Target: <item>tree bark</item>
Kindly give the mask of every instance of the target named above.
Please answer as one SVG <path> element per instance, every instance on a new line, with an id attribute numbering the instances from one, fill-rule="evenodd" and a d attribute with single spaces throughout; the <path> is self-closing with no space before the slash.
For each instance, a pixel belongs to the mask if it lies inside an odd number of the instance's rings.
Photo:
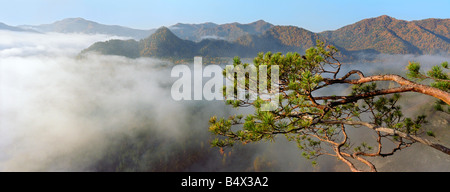
<path id="1" fill-rule="evenodd" d="M 377 81 L 393 81 L 401 85 L 398 89 L 398 92 L 404 92 L 409 91 L 416 92 L 432 96 L 441 100 L 450 105 L 450 93 L 441 90 L 437 88 L 413 82 L 402 77 L 398 75 L 389 74 L 387 75 L 378 75 L 365 77 L 362 72 L 357 70 L 351 71 L 341 78 L 337 79 L 329 79 L 325 78 L 324 80 L 326 84 L 344 83 L 353 84 L 359 84 Z M 359 79 L 354 79 L 348 80 L 347 78 L 353 74 L 358 74 Z"/>
<path id="2" fill-rule="evenodd" d="M 417 142 L 427 145 L 444 153 L 448 155 L 450 155 L 450 148 L 449 148 L 438 143 L 436 143 L 420 137 L 395 130 L 395 129 L 383 127 L 380 127 L 370 123 L 359 121 L 323 121 L 322 119 L 321 123 L 330 124 L 337 124 L 356 125 L 360 125 L 365 126 L 376 131 L 382 132 L 394 135 L 397 135 L 405 139 L 406 139 Z"/>

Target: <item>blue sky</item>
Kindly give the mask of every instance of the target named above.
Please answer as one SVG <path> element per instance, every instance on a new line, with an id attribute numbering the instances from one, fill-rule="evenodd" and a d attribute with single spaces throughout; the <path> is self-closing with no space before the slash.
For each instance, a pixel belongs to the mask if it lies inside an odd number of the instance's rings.
<path id="1" fill-rule="evenodd" d="M 148 29 L 172 25 L 178 23 L 193 23 L 214 22 L 220 24 L 234 22 L 247 23 L 262 19 L 277 25 L 295 25 L 316 32 L 327 30 L 333 30 L 358 21 L 362 19 L 386 15 L 405 20 L 417 20 L 429 18 L 450 18 L 450 0 L 428 0 L 424 1 L 410 0 L 343 0 L 339 1 L 327 0 L 305 1 L 295 0 L 229 0 L 225 1 L 211 0 L 194 0 L 190 1 L 174 0 L 1 0 L 0 22 L 12 25 L 49 23 L 66 18 L 79 17 L 105 24 L 114 24 L 141 29 Z"/>

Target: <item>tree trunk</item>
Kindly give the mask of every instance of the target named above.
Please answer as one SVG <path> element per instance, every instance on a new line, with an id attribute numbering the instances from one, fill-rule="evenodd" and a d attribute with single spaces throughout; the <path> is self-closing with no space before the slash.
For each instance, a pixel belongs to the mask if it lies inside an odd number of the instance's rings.
<path id="1" fill-rule="evenodd" d="M 337 79 L 324 79 L 326 84 L 342 83 L 355 84 L 359 84 L 377 81 L 393 81 L 401 85 L 398 89 L 403 89 L 403 91 L 398 91 L 401 92 L 410 91 L 425 94 L 439 99 L 450 105 L 450 93 L 441 90 L 437 88 L 413 82 L 402 77 L 398 75 L 389 74 L 387 75 L 381 75 L 371 76 L 365 77 L 362 72 L 355 70 L 348 72 L 344 77 Z M 353 74 L 358 74 L 360 78 L 358 79 L 347 80 L 348 77 Z"/>
<path id="2" fill-rule="evenodd" d="M 360 125 L 365 126 L 376 131 L 382 132 L 394 135 L 397 135 L 405 139 L 406 139 L 424 144 L 436 149 L 448 155 L 450 155 L 450 148 L 449 148 L 438 143 L 435 143 L 426 139 L 413 135 L 412 135 L 402 132 L 396 130 L 391 128 L 381 127 L 365 122 L 359 121 L 321 121 L 321 123 L 330 124 L 337 124 L 356 125 Z"/>

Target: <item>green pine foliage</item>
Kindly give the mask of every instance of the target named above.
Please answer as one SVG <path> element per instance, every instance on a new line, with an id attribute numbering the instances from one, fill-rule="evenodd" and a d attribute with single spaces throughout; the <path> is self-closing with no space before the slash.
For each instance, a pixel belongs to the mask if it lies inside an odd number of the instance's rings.
<path id="1" fill-rule="evenodd" d="M 258 54 L 253 61 L 253 64 L 243 63 L 238 56 L 234 60 L 234 66 L 246 66 L 253 65 L 257 67 L 264 65 L 269 69 L 274 66 L 279 66 L 280 91 L 278 107 L 272 111 L 262 111 L 262 104 L 268 104 L 270 100 L 259 97 L 253 101 L 246 98 L 241 100 L 234 94 L 231 99 L 229 94 L 224 91 L 224 95 L 230 99 L 225 102 L 236 108 L 252 106 L 255 113 L 244 116 L 232 116 L 227 119 L 214 116 L 210 120 L 210 132 L 217 137 L 210 144 L 217 147 L 229 147 L 239 144 L 244 144 L 258 142 L 274 142 L 277 135 L 283 135 L 290 141 L 295 142 L 301 151 L 300 155 L 312 161 L 313 166 L 317 165 L 316 159 L 323 155 L 341 156 L 340 159 L 352 158 L 358 160 L 357 156 L 388 156 L 399 150 L 410 146 L 413 142 L 394 134 L 376 132 L 378 139 L 370 143 L 365 141 L 358 145 L 352 143 L 346 131 L 351 126 L 336 122 L 366 122 L 372 125 L 373 129 L 380 127 L 415 136 L 425 135 L 434 136 L 433 132 L 425 130 L 423 125 L 428 123 L 424 114 L 416 117 L 406 117 L 399 103 L 402 95 L 398 93 L 378 96 L 367 96 L 383 90 L 378 83 L 373 82 L 351 85 L 351 94 L 347 96 L 318 96 L 318 91 L 336 82 L 343 81 L 336 77 L 342 64 L 334 58 L 338 50 L 333 46 L 327 46 L 322 42 L 318 41 L 317 46 L 307 49 L 304 55 L 297 53 L 289 53 L 285 54 L 268 52 Z M 420 73 L 420 64 L 410 62 L 408 76 L 412 78 L 423 79 L 427 77 Z M 434 78 L 444 79 L 448 78 L 443 71 L 449 64 L 443 64 L 438 68 L 434 68 L 428 75 Z M 382 138 L 386 138 L 397 146 L 392 153 L 381 153 Z M 245 90 L 249 87 L 240 87 Z M 364 161 L 360 161 L 366 164 L 371 164 Z M 330 80 L 330 75 L 335 77 Z M 270 77 L 270 71 L 266 74 Z M 234 84 L 234 92 L 237 84 Z"/>
<path id="2" fill-rule="evenodd" d="M 450 90 L 450 75 L 449 66 L 447 61 L 441 63 L 441 65 L 437 65 L 432 67 L 429 71 L 425 72 L 421 71 L 420 63 L 416 62 L 410 62 L 407 68 L 408 71 L 407 76 L 414 80 L 423 80 L 427 79 L 431 80 L 430 86 L 437 88 L 444 91 L 449 92 Z M 446 104 L 440 100 L 435 102 L 434 107 L 437 111 L 448 112 L 450 113 L 450 105 Z M 447 108 L 447 110 L 444 109 Z"/>

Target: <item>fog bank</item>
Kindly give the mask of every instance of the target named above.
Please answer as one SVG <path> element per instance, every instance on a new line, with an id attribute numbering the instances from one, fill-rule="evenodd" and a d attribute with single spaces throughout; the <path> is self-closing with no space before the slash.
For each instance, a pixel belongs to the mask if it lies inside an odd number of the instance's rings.
<path id="1" fill-rule="evenodd" d="M 114 37 L 103 35 L 61 34 L 56 33 L 42 34 L 0 31 L 0 132 L 0 171 L 343 171 L 348 170 L 332 156 L 318 160 L 319 166 L 314 168 L 309 162 L 301 157 L 301 151 L 297 150 L 295 143 L 289 143 L 282 137 L 277 137 L 276 143 L 261 143 L 238 146 L 221 154 L 217 148 L 210 148 L 208 141 L 213 138 L 208 131 L 208 121 L 210 116 L 226 117 L 235 112 L 222 101 L 174 101 L 170 94 L 170 87 L 177 78 L 170 78 L 171 63 L 151 58 L 131 59 L 115 56 L 88 55 L 81 60 L 76 57 L 80 51 L 97 41 L 103 41 L 114 38 L 125 39 L 127 37 Z M 397 156 L 377 160 L 380 165 L 379 170 L 411 170 L 410 164 L 414 165 L 414 171 L 441 170 L 450 170 L 450 158 L 417 143 L 413 148 L 404 150 Z M 352 69 L 359 69 L 368 74 L 387 73 L 403 73 L 408 61 L 417 61 L 428 67 L 450 59 L 442 56 L 418 56 L 384 56 L 383 62 L 345 65 L 341 75 Z M 438 138 L 446 142 L 450 135 L 444 130 Z M 435 127 L 448 125 L 444 121 L 433 125 Z M 407 97 L 405 102 L 414 103 L 413 97 Z M 251 112 L 246 109 L 238 112 Z"/>

